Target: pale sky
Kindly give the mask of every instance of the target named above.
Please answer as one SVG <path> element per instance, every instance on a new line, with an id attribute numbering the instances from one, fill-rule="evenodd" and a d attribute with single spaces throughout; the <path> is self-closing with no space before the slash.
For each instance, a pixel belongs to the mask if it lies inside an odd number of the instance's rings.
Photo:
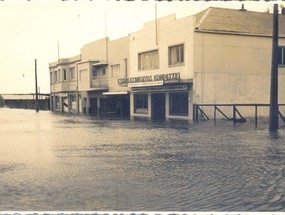
<path id="1" fill-rule="evenodd" d="M 83 45 L 105 37 L 105 15 L 106 17 L 107 34 L 111 40 L 126 36 L 130 33 L 141 30 L 145 22 L 155 19 L 155 4 L 157 4 L 157 12 L 158 18 L 175 13 L 177 18 L 188 16 L 199 12 L 211 6 L 240 9 L 242 2 L 248 10 L 265 12 L 268 7 L 272 8 L 274 3 L 285 4 L 281 1 L 268 2 L 264 1 L 241 1 L 227 2 L 221 1 L 207 2 L 181 1 L 161 2 L 152 0 L 146 1 L 133 1 L 133 2 L 109 0 L 95 0 L 91 1 L 83 0 L 74 1 L 46 0 L 39 1 L 35 0 L 28 1 L 20 0 L 0 1 L 0 25 L 1 29 L 0 40 L 0 45 L 1 49 L 0 54 L 0 94 L 7 93 L 35 93 L 34 70 L 34 60 L 37 59 L 38 81 L 38 85 L 42 93 L 50 93 L 49 76 L 49 63 L 57 60 L 58 56 L 57 42 L 59 40 L 60 58 L 65 58 L 79 55 Z"/>

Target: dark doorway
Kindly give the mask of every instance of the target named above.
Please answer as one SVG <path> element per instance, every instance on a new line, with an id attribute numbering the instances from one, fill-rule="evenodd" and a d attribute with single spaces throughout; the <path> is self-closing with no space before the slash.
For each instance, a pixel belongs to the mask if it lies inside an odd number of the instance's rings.
<path id="1" fill-rule="evenodd" d="M 121 101 L 122 102 L 121 109 L 121 115 L 129 117 L 130 115 L 130 99 L 129 95 L 125 96 L 122 96 Z"/>
<path id="2" fill-rule="evenodd" d="M 165 119 L 165 94 L 163 93 L 156 93 L 151 95 L 152 113 L 152 119 Z"/>
<path id="3" fill-rule="evenodd" d="M 90 101 L 89 114 L 96 115 L 97 113 L 97 98 L 90 98 Z"/>

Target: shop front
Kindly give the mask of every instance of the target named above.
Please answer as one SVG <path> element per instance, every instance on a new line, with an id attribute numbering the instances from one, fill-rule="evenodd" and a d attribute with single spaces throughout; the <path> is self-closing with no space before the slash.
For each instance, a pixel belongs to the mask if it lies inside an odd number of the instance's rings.
<path id="1" fill-rule="evenodd" d="M 165 74 L 150 76 L 135 77 L 127 79 L 124 79 L 124 82 L 128 82 L 128 86 L 131 89 L 130 94 L 130 117 L 145 117 L 151 119 L 157 120 L 170 119 L 192 119 L 192 104 L 193 86 L 192 81 L 184 81 L 180 79 L 180 73 L 173 73 L 169 74 Z M 123 80 L 119 80 L 119 84 L 123 82 Z"/>
<path id="2" fill-rule="evenodd" d="M 162 119 L 191 119 L 192 107 L 192 86 L 191 82 L 186 84 L 177 84 L 165 85 L 158 87 L 131 88 L 131 117 L 144 117 L 161 120 Z"/>

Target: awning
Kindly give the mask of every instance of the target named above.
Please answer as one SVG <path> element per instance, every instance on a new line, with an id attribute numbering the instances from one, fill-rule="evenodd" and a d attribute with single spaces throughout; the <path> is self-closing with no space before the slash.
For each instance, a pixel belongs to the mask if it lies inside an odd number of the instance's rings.
<path id="1" fill-rule="evenodd" d="M 106 66 L 109 64 L 106 62 L 100 62 L 92 64 L 92 66 L 97 67 Z"/>
<path id="2" fill-rule="evenodd" d="M 130 93 L 127 91 L 119 91 L 117 92 L 103 92 L 103 95 L 126 95 Z"/>
<path id="3" fill-rule="evenodd" d="M 86 90 L 87 92 L 94 91 L 104 91 L 108 90 L 108 87 L 98 87 L 94 88 L 91 88 Z"/>

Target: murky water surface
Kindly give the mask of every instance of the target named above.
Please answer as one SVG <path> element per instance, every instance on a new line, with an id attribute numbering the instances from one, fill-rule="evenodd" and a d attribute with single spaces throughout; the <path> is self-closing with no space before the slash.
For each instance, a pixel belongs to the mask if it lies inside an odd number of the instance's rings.
<path id="1" fill-rule="evenodd" d="M 103 119 L 87 116 L 56 114 L 41 111 L 37 114 L 32 110 L 0 109 L 0 210 L 105 210 L 180 211 L 284 211 L 285 201 L 285 129 L 280 129 L 278 135 L 273 136 L 269 134 L 266 123 L 261 125 L 256 129 L 253 124 L 249 123 L 234 126 L 229 122 L 221 121 L 215 126 L 210 122 L 195 124 L 183 121 L 167 122 L 155 122 L 141 120 Z"/>

